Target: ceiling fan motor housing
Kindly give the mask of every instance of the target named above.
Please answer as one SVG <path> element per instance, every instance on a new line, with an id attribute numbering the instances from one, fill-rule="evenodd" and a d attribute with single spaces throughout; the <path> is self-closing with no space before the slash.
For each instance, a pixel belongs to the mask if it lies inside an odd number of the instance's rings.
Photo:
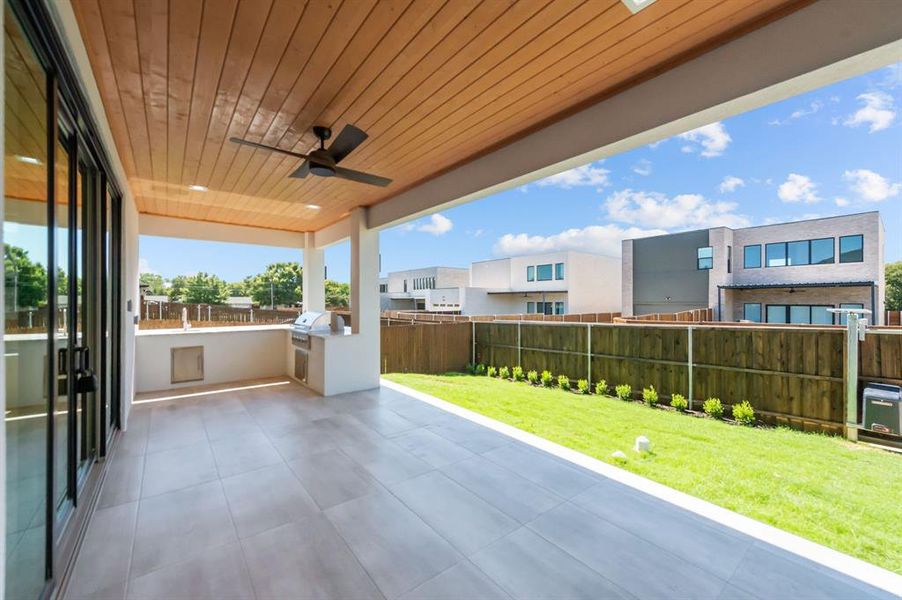
<path id="1" fill-rule="evenodd" d="M 319 149 L 309 153 L 310 172 L 317 176 L 330 177 L 335 175 L 335 161 L 326 150 Z"/>

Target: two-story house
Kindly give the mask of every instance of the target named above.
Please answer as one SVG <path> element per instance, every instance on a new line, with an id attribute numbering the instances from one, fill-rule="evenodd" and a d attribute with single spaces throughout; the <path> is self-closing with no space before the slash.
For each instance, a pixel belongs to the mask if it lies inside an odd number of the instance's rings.
<path id="1" fill-rule="evenodd" d="M 871 322 L 881 324 L 884 307 L 884 228 L 878 211 L 865 213 L 735 229 L 720 227 L 624 241 L 622 259 L 624 316 L 712 307 L 718 320 L 805 324 L 839 324 L 828 308 L 864 308 L 872 311 Z"/>
<path id="2" fill-rule="evenodd" d="M 453 312 L 472 315 L 505 314 L 540 314 L 557 315 L 588 312 L 620 312 L 620 260 L 612 257 L 579 252 L 564 251 L 474 262 L 469 269 L 438 267 L 390 273 L 379 282 L 383 309 L 400 310 L 421 310 L 431 312 Z"/>

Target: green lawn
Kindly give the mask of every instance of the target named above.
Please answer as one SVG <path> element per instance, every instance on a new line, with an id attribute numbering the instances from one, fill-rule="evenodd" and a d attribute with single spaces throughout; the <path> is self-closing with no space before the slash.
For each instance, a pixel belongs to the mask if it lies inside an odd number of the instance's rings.
<path id="1" fill-rule="evenodd" d="M 783 429 L 746 428 L 598 396 L 586 396 L 485 377 L 453 374 L 442 375 L 390 374 L 386 378 L 480 413 L 711 502 L 902 574 L 902 455 L 849 443 L 841 439 Z M 642 457 L 631 449 L 638 434 L 650 437 L 653 453 Z M 610 457 L 617 449 L 627 453 L 628 459 L 621 463 Z"/>

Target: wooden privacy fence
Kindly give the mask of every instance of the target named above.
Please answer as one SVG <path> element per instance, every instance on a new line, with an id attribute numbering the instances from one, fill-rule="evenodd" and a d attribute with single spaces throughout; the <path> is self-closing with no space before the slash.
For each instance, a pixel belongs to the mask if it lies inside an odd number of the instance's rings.
<path id="1" fill-rule="evenodd" d="M 439 324 L 418 324 L 400 325 L 381 328 L 381 349 L 382 373 L 397 372 L 406 372 L 436 374 L 452 371 L 463 371 L 471 358 L 472 334 L 473 329 L 471 323 L 441 323 Z"/>
<path id="2" fill-rule="evenodd" d="M 565 324 L 501 323 L 475 323 L 474 362 L 497 366 L 521 365 L 525 370 L 549 371 L 575 379 L 606 380 L 609 385 L 630 384 L 635 394 L 652 384 L 665 399 L 678 392 L 693 399 L 696 410 L 707 397 L 719 397 L 726 405 L 749 400 L 763 421 L 808 430 L 842 433 L 845 407 L 843 377 L 844 330 L 836 328 L 759 328 L 722 326 Z M 870 331 L 862 344 L 860 380 L 902 383 L 902 335 Z"/>

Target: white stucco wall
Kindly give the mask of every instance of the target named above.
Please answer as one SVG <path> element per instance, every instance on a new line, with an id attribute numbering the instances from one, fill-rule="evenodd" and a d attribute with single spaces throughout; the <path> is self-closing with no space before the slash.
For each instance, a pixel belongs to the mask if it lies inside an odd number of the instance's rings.
<path id="1" fill-rule="evenodd" d="M 237 327 L 207 328 L 184 331 L 178 330 L 152 330 L 139 332 L 136 338 L 136 355 L 135 389 L 136 393 L 211 384 L 225 383 L 286 375 L 287 326 L 259 326 L 255 327 Z M 200 381 L 175 384 L 171 384 L 171 351 L 174 347 L 204 346 L 204 379 Z"/>

